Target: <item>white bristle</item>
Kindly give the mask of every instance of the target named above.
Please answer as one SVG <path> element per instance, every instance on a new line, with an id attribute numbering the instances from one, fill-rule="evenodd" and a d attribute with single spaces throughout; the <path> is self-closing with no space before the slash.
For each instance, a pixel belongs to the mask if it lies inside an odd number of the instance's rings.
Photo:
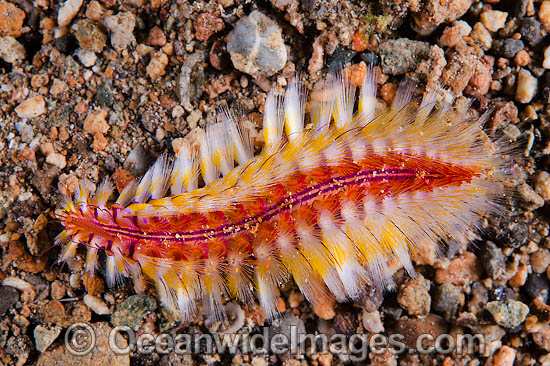
<path id="1" fill-rule="evenodd" d="M 226 107 L 221 110 L 221 118 L 229 140 L 228 143 L 233 151 L 233 156 L 239 165 L 243 165 L 248 161 L 253 158 L 252 141 L 250 134 L 244 127 L 236 122 L 234 117 Z"/>
<path id="2" fill-rule="evenodd" d="M 158 199 L 164 197 L 169 187 L 170 179 L 172 172 L 172 163 L 167 155 L 162 155 L 155 163 L 152 168 L 151 185 L 150 189 L 151 191 L 151 199 Z"/>
<path id="3" fill-rule="evenodd" d="M 373 120 L 375 116 L 376 100 L 376 91 L 375 72 L 373 66 L 369 65 L 366 72 L 362 85 L 360 94 L 359 105 L 359 112 L 365 117 L 365 122 L 369 122 Z"/>
<path id="4" fill-rule="evenodd" d="M 120 194 L 116 202 L 119 206 L 125 207 L 127 206 L 134 200 L 138 185 L 138 183 L 134 180 L 132 180 L 132 181 L 128 183 Z"/>
<path id="5" fill-rule="evenodd" d="M 150 168 L 142 178 L 136 189 L 135 197 L 134 198 L 134 202 L 138 203 L 142 203 L 146 202 L 151 196 L 151 184 L 153 176 L 153 172 Z"/>
<path id="6" fill-rule="evenodd" d="M 207 143 L 210 147 L 211 152 L 211 156 L 216 167 L 220 171 L 223 176 L 227 175 L 234 167 L 233 150 L 228 140 L 229 140 L 228 132 L 224 123 L 215 123 L 207 126 L 206 137 L 208 141 Z"/>
<path id="7" fill-rule="evenodd" d="M 290 83 L 285 94 L 284 107 L 284 120 L 286 133 L 290 141 L 291 141 L 300 136 L 304 128 L 304 111 L 306 95 L 305 89 L 303 84 L 299 78 L 294 78 Z"/>
<path id="8" fill-rule="evenodd" d="M 400 83 L 392 104 L 392 109 L 396 110 L 400 110 L 410 102 L 412 98 L 414 90 L 415 90 L 416 84 L 412 79 L 405 79 Z"/>
<path id="9" fill-rule="evenodd" d="M 174 164 L 171 185 L 171 193 L 174 195 L 188 191 L 189 192 L 195 190 L 198 185 L 198 161 L 195 153 L 191 148 L 188 142 L 184 141 L 179 150 L 177 156 L 177 158 Z"/>
<path id="10" fill-rule="evenodd" d="M 208 138 L 206 132 L 202 131 L 199 136 L 200 142 L 199 153 L 200 165 L 200 169 L 204 182 L 207 184 L 217 179 L 219 175 L 218 169 L 215 163 L 214 164 L 213 148 Z"/>
<path id="11" fill-rule="evenodd" d="M 283 98 L 275 93 L 273 89 L 268 94 L 264 108 L 263 126 L 264 138 L 264 142 L 267 150 L 268 149 L 278 145 L 282 138 L 284 125 L 283 102 Z"/>
<path id="12" fill-rule="evenodd" d="M 348 77 L 342 73 L 338 73 L 335 78 L 335 85 L 336 95 L 334 99 L 334 118 L 336 127 L 339 128 L 349 125 L 353 119 L 353 112 L 355 96 L 355 86 L 348 81 Z"/>
<path id="13" fill-rule="evenodd" d="M 330 86 L 325 83 L 321 91 L 317 93 L 320 96 L 312 103 L 311 110 L 311 118 L 313 125 L 314 130 L 320 133 L 329 130 L 330 124 L 334 110 L 334 99 L 332 93 L 334 92 Z"/>

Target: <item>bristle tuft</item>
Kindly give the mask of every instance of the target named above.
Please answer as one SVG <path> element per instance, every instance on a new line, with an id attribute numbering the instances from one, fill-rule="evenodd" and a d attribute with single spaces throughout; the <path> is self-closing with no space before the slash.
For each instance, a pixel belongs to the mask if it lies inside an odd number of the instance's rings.
<path id="1" fill-rule="evenodd" d="M 376 100 L 376 91 L 375 72 L 373 66 L 369 65 L 366 72 L 362 85 L 360 94 L 359 105 L 359 113 L 363 115 L 366 122 L 369 122 L 373 120 L 375 116 Z"/>
<path id="2" fill-rule="evenodd" d="M 298 76 L 293 78 L 288 87 L 285 95 L 284 106 L 284 111 L 285 131 L 290 141 L 294 140 L 300 136 L 304 128 L 304 120 L 306 93 L 303 83 Z"/>
<path id="3" fill-rule="evenodd" d="M 282 137 L 284 126 L 284 118 L 283 98 L 275 93 L 276 92 L 272 89 L 268 94 L 265 104 L 263 122 L 264 140 L 266 149 L 271 149 L 276 146 L 282 141 Z"/>
<path id="4" fill-rule="evenodd" d="M 335 106 L 334 107 L 334 120 L 337 128 L 341 128 L 350 125 L 353 119 L 353 110 L 355 98 L 355 87 L 342 72 L 337 73 L 334 81 L 335 85 L 336 95 L 334 99 Z"/>

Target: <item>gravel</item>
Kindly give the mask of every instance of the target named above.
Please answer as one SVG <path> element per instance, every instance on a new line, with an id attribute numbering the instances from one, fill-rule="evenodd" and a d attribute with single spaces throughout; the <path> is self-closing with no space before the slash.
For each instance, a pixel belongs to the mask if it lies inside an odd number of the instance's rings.
<path id="1" fill-rule="evenodd" d="M 25 58 L 26 52 L 24 46 L 11 36 L 0 37 L 0 56 L 5 62 L 13 64 Z"/>
<path id="2" fill-rule="evenodd" d="M 39 325 L 35 327 L 33 332 L 37 350 L 41 352 L 46 351 L 51 344 L 55 341 L 60 334 L 62 329 L 61 327 L 54 327 L 50 328 L 42 326 L 43 325 Z"/>
<path id="3" fill-rule="evenodd" d="M 518 30 L 522 37 L 531 47 L 535 47 L 539 45 L 543 39 L 546 34 L 545 33 L 541 26 L 541 23 L 534 17 L 528 17 L 523 20 L 520 28 Z"/>
<path id="4" fill-rule="evenodd" d="M 241 71 L 253 75 L 257 75 L 270 76 L 279 71 L 283 68 L 287 60 L 287 53 L 285 45 L 281 35 L 281 29 L 274 21 L 259 11 L 253 11 L 249 16 L 241 18 L 235 25 L 227 44 L 227 48 L 234 66 Z"/>
<path id="5" fill-rule="evenodd" d="M 46 106 L 45 101 L 43 97 L 39 95 L 40 96 L 35 96 L 25 100 L 15 108 L 16 114 L 21 118 L 25 119 L 29 119 L 37 117 L 43 114 L 46 110 Z"/>
<path id="6" fill-rule="evenodd" d="M 481 248 L 480 258 L 483 265 L 487 273 L 492 278 L 496 280 L 501 279 L 506 273 L 506 260 L 501 248 L 498 247 L 494 242 L 490 241 L 486 241 Z"/>
<path id="7" fill-rule="evenodd" d="M 136 24 L 136 18 L 134 14 L 129 12 L 121 12 L 114 15 L 109 16 L 104 19 L 104 24 L 111 31 L 110 41 L 115 50 L 119 51 L 123 50 L 136 40 L 133 34 L 134 28 Z"/>
<path id="8" fill-rule="evenodd" d="M 514 300 L 508 300 L 504 301 L 494 301 L 487 303 L 486 308 L 492 315 L 497 324 L 507 328 L 513 328 L 518 326 L 524 321 L 527 316 L 529 312 L 529 307 L 525 304 L 521 302 Z"/>
<path id="9" fill-rule="evenodd" d="M 546 302 L 549 296 L 549 292 L 550 284 L 546 276 L 545 275 L 535 274 L 533 273 L 528 276 L 525 285 L 523 288 L 525 292 L 531 299 L 538 298 Z"/>
<path id="10" fill-rule="evenodd" d="M 393 40 L 389 40 L 382 43 L 379 48 L 379 52 L 381 59 L 382 72 L 386 74 L 395 75 L 399 75 L 414 70 L 421 60 L 428 57 L 430 51 L 430 47 L 428 43 L 406 39 L 401 39 Z"/>
<path id="11" fill-rule="evenodd" d="M 295 326 L 302 332 L 366 336 L 404 334 L 407 345 L 414 348 L 420 334 L 483 333 L 487 342 L 484 353 L 422 355 L 414 350 L 399 355 L 370 353 L 356 365 L 433 365 L 454 362 L 472 365 L 550 364 L 549 287 L 550 242 L 546 203 L 549 199 L 550 73 L 550 1 L 436 0 L 410 1 L 289 1 L 199 0 L 193 1 L 139 0 L 0 1 L 0 236 L 0 365 L 214 365 L 337 365 L 350 363 L 350 353 L 316 352 L 310 355 L 211 354 L 117 355 L 107 352 L 108 335 L 114 325 L 128 325 L 139 332 L 189 334 L 227 329 L 245 335 L 261 334 L 266 328 L 283 334 Z M 395 274 L 396 291 L 385 292 L 369 287 L 361 297 L 343 304 L 318 299 L 311 305 L 292 281 L 281 288 L 279 307 L 284 316 L 276 323 L 268 324 L 258 305 L 227 304 L 229 320 L 213 329 L 200 316 L 186 323 L 159 305 L 156 290 L 147 283 L 106 288 L 103 264 L 93 274 L 85 273 L 85 252 L 61 266 L 58 262 L 61 247 L 53 244 L 61 229 L 51 215 L 64 193 L 74 193 L 80 180 L 95 188 L 106 177 L 112 177 L 119 192 L 132 179 L 139 179 L 159 154 L 176 152 L 190 132 L 216 120 L 218 107 L 224 105 L 244 116 L 258 152 L 262 145 L 261 119 L 268 90 L 285 87 L 297 72 L 305 76 L 305 88 L 311 92 L 315 80 L 331 69 L 347 69 L 356 83 L 369 63 L 374 65 L 380 104 L 393 101 L 400 81 L 407 76 L 418 83 L 413 98 L 417 102 L 424 92 L 446 89 L 458 96 L 456 105 L 466 106 L 469 118 L 491 111 L 484 129 L 491 139 L 512 140 L 513 149 L 500 152 L 526 154 L 508 169 L 515 174 L 500 201 L 502 216 L 484 218 L 481 235 L 447 239 L 440 253 L 424 251 L 412 259 L 418 277 L 412 279 L 400 269 Z M 63 339 L 71 323 L 88 322 L 96 332 L 100 346 L 87 356 L 77 357 L 67 351 Z"/>
<path id="12" fill-rule="evenodd" d="M 527 70 L 521 69 L 518 74 L 516 93 L 515 100 L 521 103 L 529 103 L 534 97 L 537 91 L 538 85 L 538 79 L 534 76 Z"/>
<path id="13" fill-rule="evenodd" d="M 443 284 L 437 287 L 436 293 L 433 299 L 433 310 L 443 315 L 445 319 L 449 320 L 453 319 L 456 315 L 458 311 L 459 307 L 463 305 L 465 300 L 465 296 L 461 288 L 452 284 Z"/>
<path id="14" fill-rule="evenodd" d="M 486 29 L 492 32 L 496 32 L 504 27 L 508 16 L 508 13 L 496 10 L 489 10 L 482 13 L 481 12 L 480 19 Z"/>
<path id="15" fill-rule="evenodd" d="M 57 17 L 57 24 L 62 27 L 69 25 L 72 19 L 75 17 L 83 3 L 83 0 L 67 0 L 59 9 Z"/>
<path id="16" fill-rule="evenodd" d="M 0 315 L 4 315 L 11 307 L 19 301 L 19 294 L 15 288 L 10 286 L 0 286 Z"/>
<path id="17" fill-rule="evenodd" d="M 545 48 L 544 55 L 544 59 L 542 65 L 545 69 L 550 69 L 550 46 L 549 46 Z"/>
<path id="18" fill-rule="evenodd" d="M 138 295 L 129 296 L 125 301 L 118 305 L 111 318 L 111 323 L 115 326 L 124 325 L 136 330 L 140 327 L 147 313 L 156 310 L 157 306 L 156 299 L 150 296 L 142 295 Z"/>
<path id="19" fill-rule="evenodd" d="M 493 44 L 493 46 L 498 54 L 504 57 L 509 58 L 513 58 L 518 52 L 524 48 L 524 44 L 520 39 L 506 38 L 508 39 L 495 41 Z"/>

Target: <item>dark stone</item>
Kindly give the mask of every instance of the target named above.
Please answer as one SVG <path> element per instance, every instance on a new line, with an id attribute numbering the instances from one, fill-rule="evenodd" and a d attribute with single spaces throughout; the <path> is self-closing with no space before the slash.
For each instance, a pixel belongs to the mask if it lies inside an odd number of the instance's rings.
<path id="1" fill-rule="evenodd" d="M 489 299 L 488 291 L 486 287 L 481 284 L 477 282 L 472 284 L 471 288 L 471 292 L 468 301 L 467 307 L 470 312 L 476 313 L 482 309 L 485 305 Z"/>
<path id="2" fill-rule="evenodd" d="M 452 284 L 445 284 L 438 286 L 432 303 L 433 309 L 437 312 L 442 314 L 447 320 L 451 319 L 455 316 L 457 312 L 459 307 L 464 300 L 464 296 L 460 287 L 456 286 Z"/>
<path id="3" fill-rule="evenodd" d="M 293 353 L 298 350 L 294 348 L 299 345 L 299 341 L 306 333 L 305 323 L 298 317 L 292 314 L 286 314 L 282 318 L 274 320 L 272 324 L 269 328 L 269 342 L 273 342 L 279 345 L 282 343 L 285 346 L 276 346 L 281 348 L 285 348 L 289 350 Z M 276 339 L 272 338 L 277 335 Z"/>
<path id="4" fill-rule="evenodd" d="M 455 322 L 456 325 L 462 327 L 467 327 L 473 329 L 478 326 L 478 319 L 475 314 L 474 314 L 470 312 L 463 312 L 458 315 L 458 316 Z"/>
<path id="5" fill-rule="evenodd" d="M 106 106 L 111 107 L 114 102 L 113 95 L 111 91 L 108 87 L 104 85 L 104 86 L 100 87 L 97 92 L 95 97 L 99 105 L 104 106 Z"/>
<path id="6" fill-rule="evenodd" d="M 550 104 L 550 87 L 545 87 L 542 92 L 543 103 Z"/>
<path id="7" fill-rule="evenodd" d="M 543 79 L 543 81 L 542 85 L 545 85 L 544 90 L 543 88 L 542 94 L 543 102 L 547 104 L 550 104 L 550 72 L 545 72 L 542 79 Z"/>
<path id="8" fill-rule="evenodd" d="M 337 314 L 334 319 L 333 326 L 336 333 L 341 334 L 348 336 L 355 334 L 358 324 L 356 317 L 351 313 L 346 313 L 344 314 Z"/>
<path id="9" fill-rule="evenodd" d="M 364 52 L 359 55 L 360 59 L 366 63 L 367 65 L 371 65 L 376 66 L 380 64 L 380 60 L 377 54 L 374 52 L 366 51 L 368 52 Z"/>
<path id="10" fill-rule="evenodd" d="M 390 334 L 399 334 L 403 336 L 405 345 L 410 348 L 416 349 L 420 336 L 424 334 L 430 334 L 434 339 L 442 334 L 446 333 L 448 329 L 448 325 L 444 318 L 438 315 L 430 313 L 425 316 L 417 318 L 407 318 L 403 317 L 396 322 L 395 326 L 388 330 Z M 426 347 L 426 343 L 422 343 L 422 347 Z"/>
<path id="11" fill-rule="evenodd" d="M 373 286 L 367 285 L 364 291 L 356 303 L 360 304 L 367 312 L 373 312 L 377 310 L 381 305 L 384 299 L 384 295 L 382 290 Z"/>
<path id="12" fill-rule="evenodd" d="M 211 49 L 209 53 L 209 60 L 211 65 L 218 70 L 223 70 L 230 66 L 231 63 L 229 54 L 227 51 L 225 43 L 220 40 L 215 40 L 212 45 Z"/>
<path id="13" fill-rule="evenodd" d="M 513 290 L 507 287 L 502 287 L 498 286 L 500 287 L 495 287 L 490 290 L 488 294 L 491 301 L 503 301 L 509 299 L 514 299 L 514 294 Z"/>
<path id="14" fill-rule="evenodd" d="M 541 23 L 533 17 L 529 17 L 524 19 L 518 32 L 522 35 L 522 39 L 526 41 L 531 47 L 535 47 L 541 42 L 544 37 L 543 31 L 541 27 Z"/>
<path id="15" fill-rule="evenodd" d="M 481 245 L 480 258 L 482 263 L 488 275 L 492 278 L 496 280 L 502 278 L 506 271 L 505 264 L 505 257 L 501 249 L 502 248 L 497 247 L 496 244 L 491 241 L 486 241 L 485 245 Z"/>
<path id="16" fill-rule="evenodd" d="M 518 17 L 521 18 L 525 16 L 526 15 L 527 7 L 529 0 L 511 0 L 512 4 L 511 8 L 512 10 L 511 12 L 514 17 Z"/>
<path id="17" fill-rule="evenodd" d="M 549 293 L 549 282 L 545 275 L 537 274 L 533 274 L 535 273 L 529 275 L 525 284 L 522 288 L 524 291 L 531 299 L 538 298 L 545 302 L 547 301 Z"/>
<path id="18" fill-rule="evenodd" d="M 342 46 L 339 46 L 327 60 L 327 65 L 329 70 L 336 70 L 342 68 L 354 58 L 357 54 L 357 52 Z"/>
<path id="19" fill-rule="evenodd" d="M 77 41 L 75 37 L 71 34 L 68 34 L 56 39 L 54 42 L 54 47 L 57 49 L 62 53 L 68 55 L 68 54 L 72 54 L 78 47 L 79 46 Z"/>
<path id="20" fill-rule="evenodd" d="M 204 80 L 205 80 L 204 69 L 201 62 L 197 62 L 191 67 L 190 80 L 190 88 L 189 92 L 190 96 L 190 102 L 194 103 L 198 102 L 203 92 Z"/>
<path id="21" fill-rule="evenodd" d="M 6 344 L 10 332 L 9 323 L 9 319 L 5 319 L 4 321 L 0 322 L 0 348 L 2 348 L 3 349 Z"/>
<path id="22" fill-rule="evenodd" d="M 518 52 L 524 48 L 524 45 L 522 41 L 511 38 L 508 38 L 504 40 L 497 40 L 493 42 L 493 46 L 498 54 L 506 58 L 513 58 Z"/>
<path id="23" fill-rule="evenodd" d="M 140 121 L 143 128 L 147 131 L 151 133 L 154 133 L 160 122 L 158 118 L 158 116 L 155 112 L 148 109 L 144 111 L 140 111 L 140 115 L 141 117 Z"/>
<path id="24" fill-rule="evenodd" d="M 540 78 L 545 74 L 546 70 L 547 69 L 545 69 L 539 65 L 536 64 L 538 63 L 531 62 L 528 66 L 529 71 L 535 76 L 535 77 Z M 548 84 L 544 84 L 542 85 L 546 85 Z"/>
<path id="25" fill-rule="evenodd" d="M 10 307 L 11 308 L 19 299 L 19 295 L 18 291 L 14 288 L 10 286 L 0 286 L 0 315 L 4 315 Z"/>
<path id="26" fill-rule="evenodd" d="M 148 159 L 147 155 L 145 151 L 141 145 L 137 145 L 130 153 L 124 162 L 123 167 L 135 176 L 139 176 L 144 175 L 148 167 Z"/>
<path id="27" fill-rule="evenodd" d="M 518 248 L 525 244 L 528 238 L 529 234 L 529 230 L 526 224 L 520 222 L 508 221 L 500 225 L 500 229 L 497 234 L 497 239 L 505 246 L 514 248 Z"/>

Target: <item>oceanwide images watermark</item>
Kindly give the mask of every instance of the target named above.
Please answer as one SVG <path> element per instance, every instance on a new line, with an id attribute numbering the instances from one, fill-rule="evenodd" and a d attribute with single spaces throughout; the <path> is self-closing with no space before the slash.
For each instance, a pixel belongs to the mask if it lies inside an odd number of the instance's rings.
<path id="1" fill-rule="evenodd" d="M 115 354 L 122 355 L 133 353 L 144 354 L 167 354 L 171 353 L 184 354 L 213 354 L 217 353 L 244 354 L 283 354 L 288 353 L 305 355 L 328 352 L 335 354 L 346 353 L 353 362 L 366 360 L 370 354 L 382 354 L 389 351 L 396 354 L 409 353 L 431 354 L 435 353 L 442 354 L 485 354 L 485 340 L 482 334 L 443 334 L 436 336 L 429 334 L 419 334 L 413 347 L 409 347 L 411 342 L 402 334 L 385 335 L 381 334 L 355 334 L 348 336 L 341 334 L 328 335 L 319 333 L 307 335 L 294 326 L 286 328 L 284 333 L 270 333 L 269 327 L 264 327 L 261 333 L 243 334 L 216 333 L 210 334 L 137 333 L 128 326 L 117 326 L 110 331 L 108 341 L 109 350 Z M 68 328 L 65 334 L 65 346 L 71 354 L 81 356 L 89 355 L 98 344 L 94 329 L 89 323 L 75 323 Z"/>

